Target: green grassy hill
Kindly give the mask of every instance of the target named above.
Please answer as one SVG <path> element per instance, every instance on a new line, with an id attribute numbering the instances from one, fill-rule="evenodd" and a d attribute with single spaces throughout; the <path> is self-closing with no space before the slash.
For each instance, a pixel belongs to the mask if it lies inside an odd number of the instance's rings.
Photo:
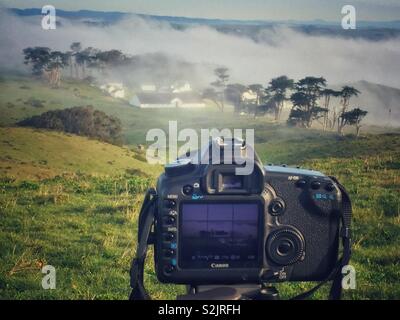
<path id="1" fill-rule="evenodd" d="M 299 143 L 318 146 L 322 143 L 328 145 L 337 140 L 334 133 L 315 130 L 303 130 L 295 128 L 288 128 L 284 125 L 268 122 L 265 117 L 257 118 L 250 116 L 239 116 L 230 112 L 221 113 L 211 102 L 205 110 L 179 110 L 143 109 L 130 106 L 126 101 L 113 98 L 104 94 L 99 88 L 92 86 L 87 83 L 70 80 L 63 80 L 59 89 L 52 89 L 46 83 L 30 77 L 11 75 L 2 75 L 0 79 L 0 126 L 10 126 L 21 120 L 34 115 L 38 115 L 49 110 L 69 108 L 70 107 L 92 105 L 97 109 L 121 119 L 122 123 L 125 145 L 134 146 L 140 143 L 146 145 L 146 132 L 153 128 L 160 128 L 168 132 L 168 120 L 178 120 L 178 129 L 191 128 L 198 130 L 202 128 L 255 128 L 256 143 L 267 143 L 267 147 L 281 146 L 283 142 L 293 142 L 293 146 Z M 399 129 L 364 127 L 361 132 L 400 132 Z M 273 162 L 280 161 L 282 157 L 275 159 L 275 152 L 270 152 L 266 159 Z M 349 128 L 347 133 L 353 133 L 355 129 Z"/>
<path id="2" fill-rule="evenodd" d="M 154 183 L 154 179 L 161 171 L 161 166 L 151 166 L 144 162 L 143 154 L 123 148 L 82 137 L 50 131 L 24 128 L 0 128 L 0 258 L 0 298 L 27 299 L 62 298 L 68 299 L 119 298 L 126 298 L 128 293 L 128 271 L 131 258 L 133 258 L 136 240 L 135 232 L 138 211 L 143 194 L 148 187 Z M 57 290 L 47 291 L 41 289 L 41 266 L 52 263 L 57 269 Z"/>
<path id="3" fill-rule="evenodd" d="M 26 128 L 9 127 L 0 129 L 0 176 L 21 179 L 37 179 L 42 180 L 64 174 L 79 173 L 93 175 L 107 175 L 111 176 L 135 173 L 140 176 L 154 176 L 158 170 L 146 163 L 145 155 L 131 150 L 83 137 L 51 131 Z"/>
<path id="4" fill-rule="evenodd" d="M 145 189 L 154 183 L 162 168 L 148 165 L 140 153 L 82 137 L 50 131 L 10 127 L 2 127 L 0 134 L 0 298 L 23 299 L 125 299 L 129 291 L 129 268 L 136 246 L 137 215 Z M 178 120 L 179 128 L 192 127 L 196 129 L 213 127 L 224 128 L 255 128 L 257 148 L 264 162 L 297 164 L 337 176 L 350 192 L 354 206 L 354 253 L 352 262 L 357 272 L 357 290 L 344 293 L 346 299 L 399 299 L 400 292 L 400 133 L 368 134 L 356 140 L 353 136 L 338 138 L 334 133 L 290 128 L 279 124 L 267 122 L 265 118 L 239 117 L 229 113 L 222 114 L 211 108 L 171 114 L 171 110 L 140 110 L 131 107 L 124 102 L 104 96 L 98 89 L 80 83 L 64 82 L 62 89 L 51 89 L 28 78 L 16 77 L 0 81 L 0 100 L 1 124 L 9 125 L 20 119 L 52 109 L 91 104 L 101 110 L 119 117 L 123 122 L 125 139 L 132 150 L 137 143 L 144 143 L 146 131 L 151 128 L 167 128 L 169 118 Z M 150 256 L 146 271 L 146 281 L 153 297 L 172 299 L 184 290 L 183 286 L 161 285 L 157 281 Z M 57 270 L 57 290 L 41 290 L 41 265 L 52 264 Z M 279 284 L 283 299 L 308 288 L 313 284 L 285 284 Z M 39 100 L 43 106 L 35 107 L 29 101 Z M 317 294 L 315 298 L 324 298 L 326 290 Z"/>
<path id="5" fill-rule="evenodd" d="M 112 109 L 116 108 L 116 113 L 121 108 L 128 107 L 123 102 L 103 94 L 99 88 L 88 85 L 90 84 L 73 81 L 64 80 L 59 88 L 55 89 L 50 87 L 47 83 L 30 77 L 13 75 L 2 75 L 0 79 L 0 109 L 2 116 L 0 120 L 0 125 L 11 125 L 25 118 L 33 115 L 37 115 L 49 110 L 69 108 L 69 107 L 87 105 L 94 105 L 100 110 L 105 108 L 108 113 L 113 113 Z"/>

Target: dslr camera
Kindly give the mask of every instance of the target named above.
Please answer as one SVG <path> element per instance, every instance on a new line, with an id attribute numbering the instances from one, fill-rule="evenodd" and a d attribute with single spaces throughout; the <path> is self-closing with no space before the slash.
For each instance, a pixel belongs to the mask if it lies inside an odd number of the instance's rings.
<path id="1" fill-rule="evenodd" d="M 154 245 L 155 268 L 159 282 L 198 285 L 271 283 L 283 281 L 329 281 L 340 263 L 345 264 L 349 258 L 349 241 L 344 241 L 347 256 L 338 262 L 340 238 L 349 240 L 349 230 L 351 206 L 344 188 L 333 178 L 316 171 L 270 165 L 263 166 L 254 149 L 243 140 L 216 138 L 205 148 L 165 166 L 165 172 L 159 177 L 153 197 L 153 230 L 148 223 L 148 242 Z M 133 265 L 133 271 L 140 263 L 142 248 L 138 248 L 138 257 Z M 140 217 L 139 233 L 144 233 L 144 217 Z M 253 168 L 245 174 L 237 173 L 246 166 Z M 139 235 L 139 241 L 145 241 L 147 237 Z"/>

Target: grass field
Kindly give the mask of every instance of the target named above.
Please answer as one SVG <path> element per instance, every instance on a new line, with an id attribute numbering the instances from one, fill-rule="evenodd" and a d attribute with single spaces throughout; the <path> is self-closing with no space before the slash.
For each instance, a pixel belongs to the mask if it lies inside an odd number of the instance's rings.
<path id="1" fill-rule="evenodd" d="M 61 89 L 49 89 L 45 85 L 28 78 L 16 77 L 0 81 L 0 102 L 1 124 L 6 127 L 0 129 L 0 299 L 125 299 L 129 291 L 129 268 L 136 246 L 137 213 L 145 189 L 154 183 L 162 168 L 150 166 L 144 162 L 143 155 L 133 149 L 136 144 L 144 142 L 146 130 L 154 127 L 167 128 L 167 119 L 177 120 L 181 127 L 255 128 L 257 148 L 264 162 L 298 164 L 337 176 L 350 192 L 354 203 L 354 253 L 352 262 L 357 272 L 357 290 L 346 292 L 345 299 L 399 299 L 400 294 L 400 135 L 396 132 L 366 135 L 359 139 L 349 136 L 339 139 L 334 133 L 288 128 L 284 125 L 271 123 L 262 118 L 240 118 L 228 113 L 222 114 L 212 109 L 181 114 L 175 114 L 173 119 L 165 111 L 137 110 L 123 102 L 104 96 L 95 88 L 77 83 L 66 82 Z M 8 127 L 18 120 L 51 109 L 90 104 L 122 119 L 127 146 L 122 148 L 77 136 L 42 130 Z M 157 282 L 151 258 L 146 268 L 146 281 L 153 297 L 171 299 L 185 290 L 182 286 L 162 285 Z M 52 264 L 57 269 L 57 290 L 43 290 L 41 286 L 41 265 Z M 313 284 L 279 284 L 283 298 L 288 297 L 307 288 Z M 36 108 L 25 101 L 40 100 L 44 106 Z M 314 297 L 324 299 L 325 289 Z"/>

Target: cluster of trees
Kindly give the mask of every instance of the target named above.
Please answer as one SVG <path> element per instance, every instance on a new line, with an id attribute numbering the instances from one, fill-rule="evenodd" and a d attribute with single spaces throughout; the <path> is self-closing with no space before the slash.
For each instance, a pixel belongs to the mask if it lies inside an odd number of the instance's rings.
<path id="1" fill-rule="evenodd" d="M 126 65 L 132 62 L 133 57 L 124 54 L 118 50 L 112 50 L 104 51 L 91 47 L 83 48 L 79 42 L 75 42 L 70 45 L 70 50 L 66 52 L 54 51 L 47 47 L 28 47 L 23 50 L 24 58 L 24 63 L 32 67 L 32 73 L 36 76 L 41 76 L 45 77 L 51 86 L 56 87 L 60 85 L 62 70 L 69 67 L 71 77 L 84 80 L 87 76 L 87 68 L 91 68 L 99 70 L 103 75 L 107 68 Z"/>
<path id="2" fill-rule="evenodd" d="M 24 63 L 32 65 L 32 73 L 36 76 L 44 76 L 53 87 L 58 87 L 60 83 L 61 77 L 61 69 L 65 67 L 68 63 L 68 58 L 66 54 L 59 51 L 53 51 L 49 48 L 45 47 L 28 47 L 23 50 L 24 58 Z"/>
<path id="3" fill-rule="evenodd" d="M 237 83 L 229 83 L 229 69 L 221 67 L 214 70 L 216 79 L 204 92 L 204 97 L 213 100 L 218 107 L 224 112 L 226 101 L 233 104 L 236 112 L 244 111 L 258 115 L 272 114 L 276 121 L 282 120 L 282 112 L 285 104 L 291 104 L 290 114 L 287 120 L 288 125 L 310 128 L 316 120 L 321 124 L 324 130 L 337 130 L 339 134 L 343 134 L 344 127 L 348 125 L 354 125 L 359 135 L 361 123 L 367 112 L 359 108 L 350 109 L 351 98 L 360 94 L 358 90 L 349 86 L 345 86 L 339 91 L 328 88 L 326 80 L 322 77 L 306 77 L 296 82 L 286 76 L 282 76 L 272 79 L 265 88 L 262 84 L 254 84 L 247 86 Z M 31 66 L 33 75 L 45 77 L 51 86 L 56 87 L 60 85 L 62 70 L 69 66 L 70 76 L 77 79 L 87 79 L 87 68 L 95 69 L 101 74 L 105 74 L 107 69 L 135 64 L 138 57 L 126 55 L 118 50 L 103 51 L 92 47 L 82 48 L 81 43 L 75 42 L 70 45 L 70 50 L 66 52 L 54 51 L 46 47 L 29 47 L 23 50 L 24 56 L 24 63 Z M 251 91 L 251 99 L 244 98 Z M 337 99 L 339 103 L 332 103 L 333 98 Z"/>
<path id="4" fill-rule="evenodd" d="M 87 106 L 83 107 L 76 107 L 60 110 L 55 110 L 46 112 L 40 115 L 23 120 L 18 123 L 19 126 L 27 126 L 37 128 L 42 128 L 55 130 L 93 138 L 113 144 L 118 145 L 122 145 L 122 129 L 120 120 L 114 117 L 108 116 L 104 112 L 96 110 L 91 106 Z"/>
<path id="5" fill-rule="evenodd" d="M 361 126 L 361 122 L 368 112 L 358 108 L 350 109 L 350 104 L 351 98 L 360 94 L 358 90 L 353 87 L 345 86 L 340 90 L 335 90 L 328 88 L 326 79 L 322 77 L 306 77 L 296 82 L 286 76 L 282 76 L 272 79 L 265 88 L 262 84 L 254 84 L 247 86 L 236 83 L 233 84 L 229 83 L 229 70 L 223 67 L 215 69 L 216 80 L 212 82 L 210 87 L 204 91 L 204 97 L 212 100 L 224 112 L 225 100 L 233 104 L 236 112 L 241 112 L 245 111 L 251 113 L 255 116 L 259 115 L 272 114 L 276 121 L 280 121 L 282 117 L 282 113 L 285 103 L 290 104 L 290 112 L 287 121 L 288 125 L 310 128 L 316 120 L 321 124 L 324 130 L 337 130 L 339 134 L 343 135 L 343 129 L 348 125 L 355 125 L 358 137 Z M 245 99 L 249 92 L 251 92 L 251 99 Z M 338 100 L 336 104 L 332 103 L 332 97 Z"/>

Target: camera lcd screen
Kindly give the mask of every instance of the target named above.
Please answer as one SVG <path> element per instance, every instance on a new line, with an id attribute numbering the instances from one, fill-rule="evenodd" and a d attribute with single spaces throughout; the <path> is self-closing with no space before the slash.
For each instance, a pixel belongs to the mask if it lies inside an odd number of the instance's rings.
<path id="1" fill-rule="evenodd" d="M 179 264 L 181 268 L 217 268 L 224 267 L 228 268 L 254 267 L 258 267 L 258 253 L 259 249 L 258 245 L 259 231 L 259 205 L 256 203 L 225 203 L 221 204 L 201 203 L 196 204 L 182 204 L 180 216 L 180 227 Z"/>
<path id="2" fill-rule="evenodd" d="M 232 174 L 222 174 L 222 189 L 224 190 L 239 189 L 243 189 L 244 187 L 243 180 L 243 176 L 240 176 Z"/>

